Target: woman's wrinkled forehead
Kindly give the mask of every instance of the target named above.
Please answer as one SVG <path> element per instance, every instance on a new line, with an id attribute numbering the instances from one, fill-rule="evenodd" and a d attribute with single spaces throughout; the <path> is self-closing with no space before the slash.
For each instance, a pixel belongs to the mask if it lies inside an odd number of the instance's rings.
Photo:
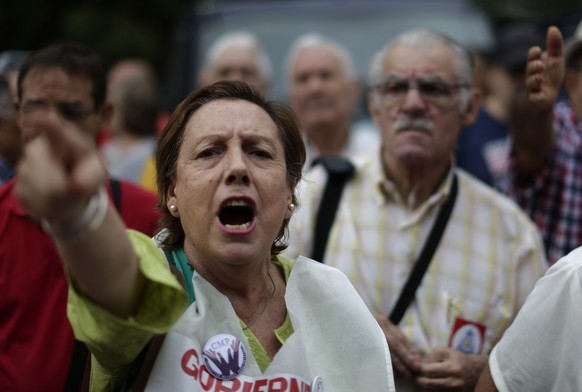
<path id="1" fill-rule="evenodd" d="M 218 99 L 205 104 L 193 113 L 187 121 L 183 131 L 183 139 L 196 139 L 205 138 L 211 136 L 229 138 L 238 135 L 253 136 L 276 140 L 280 145 L 282 143 L 277 126 L 273 120 L 265 110 L 259 106 L 249 101 L 237 99 Z"/>

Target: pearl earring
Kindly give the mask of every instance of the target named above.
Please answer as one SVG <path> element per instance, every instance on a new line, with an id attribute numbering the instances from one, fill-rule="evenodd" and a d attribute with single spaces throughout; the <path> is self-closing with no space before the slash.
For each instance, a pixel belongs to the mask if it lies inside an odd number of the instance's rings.
<path id="1" fill-rule="evenodd" d="M 170 204 L 169 209 L 172 213 L 176 213 L 178 209 L 176 205 L 171 205 Z"/>
<path id="2" fill-rule="evenodd" d="M 294 203 L 290 203 L 288 206 L 288 207 L 290 211 L 294 211 L 296 207 Z"/>

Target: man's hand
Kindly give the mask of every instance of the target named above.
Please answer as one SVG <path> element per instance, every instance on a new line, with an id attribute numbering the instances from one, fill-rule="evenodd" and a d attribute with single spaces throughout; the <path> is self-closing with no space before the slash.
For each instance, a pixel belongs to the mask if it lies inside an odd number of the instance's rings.
<path id="1" fill-rule="evenodd" d="M 392 323 L 387 319 L 385 315 L 376 316 L 376 319 L 383 331 L 386 337 L 390 351 L 392 363 L 394 370 L 398 376 L 408 378 L 412 377 L 421 370 L 422 357 L 400 330 Z"/>
<path id="2" fill-rule="evenodd" d="M 99 156 L 95 150 L 94 143 L 80 130 L 74 124 L 66 122 L 55 116 L 50 116 L 45 118 L 38 117 L 30 120 L 26 126 L 34 128 L 35 138 L 26 144 L 23 157 L 18 167 L 15 188 L 17 196 L 26 209 L 37 219 L 45 219 L 49 221 L 64 222 L 75 219 L 82 213 L 90 198 L 95 193 L 106 177 L 106 170 Z"/>
<path id="3" fill-rule="evenodd" d="M 562 51 L 563 39 L 559 29 L 553 26 L 548 28 L 546 40 L 546 51 L 543 51 L 537 46 L 530 49 L 528 53 L 528 60 L 526 68 L 526 83 L 528 99 L 535 108 L 539 110 L 550 110 L 556 101 L 563 81 L 565 70 L 565 59 Z"/>
<path id="4" fill-rule="evenodd" d="M 562 51 L 563 38 L 559 30 L 552 26 L 547 30 L 547 47 L 545 52 L 538 47 L 533 47 L 529 50 L 526 70 L 525 91 L 517 97 L 513 108 L 509 126 L 513 139 L 518 174 L 517 181 L 528 181 L 542 166 L 551 152 L 554 145 L 553 108 L 559 93 L 565 73 L 565 60 Z"/>
<path id="5" fill-rule="evenodd" d="M 437 347 L 425 358 L 420 370 L 420 374 L 416 379 L 417 384 L 424 389 L 430 390 L 463 391 L 473 391 L 476 384 L 487 362 L 485 356 L 465 354 L 459 351 L 446 347 Z"/>

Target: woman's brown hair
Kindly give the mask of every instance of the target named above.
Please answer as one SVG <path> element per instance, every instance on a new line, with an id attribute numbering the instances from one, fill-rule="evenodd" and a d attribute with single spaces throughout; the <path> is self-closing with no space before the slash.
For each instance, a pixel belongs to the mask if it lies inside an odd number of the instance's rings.
<path id="1" fill-rule="evenodd" d="M 195 91 L 182 101 L 173 113 L 158 142 L 156 157 L 157 184 L 159 196 L 158 206 L 162 215 L 160 227 L 167 230 L 168 235 L 162 242 L 162 247 L 169 249 L 177 248 L 183 245 L 185 236 L 180 219 L 171 215 L 167 208 L 167 192 L 175 176 L 179 152 L 183 140 L 187 122 L 196 111 L 207 103 L 220 99 L 243 100 L 256 104 L 266 112 L 276 125 L 285 153 L 285 158 L 288 182 L 293 190 L 301 179 L 303 167 L 306 157 L 306 152 L 298 121 L 294 113 L 286 106 L 277 102 L 267 101 L 260 92 L 243 82 L 235 81 L 221 81 Z M 276 255 L 283 251 L 287 246 L 286 240 L 287 236 L 288 219 L 284 220 L 277 237 L 271 247 L 271 254 Z M 293 204 L 298 205 L 295 194 L 293 194 Z"/>

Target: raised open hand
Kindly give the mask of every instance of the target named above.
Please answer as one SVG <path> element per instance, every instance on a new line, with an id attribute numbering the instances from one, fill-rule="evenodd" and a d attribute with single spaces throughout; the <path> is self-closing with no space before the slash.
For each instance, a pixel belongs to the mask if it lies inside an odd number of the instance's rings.
<path id="1" fill-rule="evenodd" d="M 540 47 L 534 47 L 529 50 L 528 55 L 528 60 L 526 68 L 526 84 L 529 102 L 539 109 L 550 109 L 556 101 L 563 81 L 565 70 L 565 61 L 562 48 L 563 46 L 563 38 L 561 32 L 557 27 L 552 26 L 547 29 L 546 46 L 546 50 L 542 51 Z"/>

